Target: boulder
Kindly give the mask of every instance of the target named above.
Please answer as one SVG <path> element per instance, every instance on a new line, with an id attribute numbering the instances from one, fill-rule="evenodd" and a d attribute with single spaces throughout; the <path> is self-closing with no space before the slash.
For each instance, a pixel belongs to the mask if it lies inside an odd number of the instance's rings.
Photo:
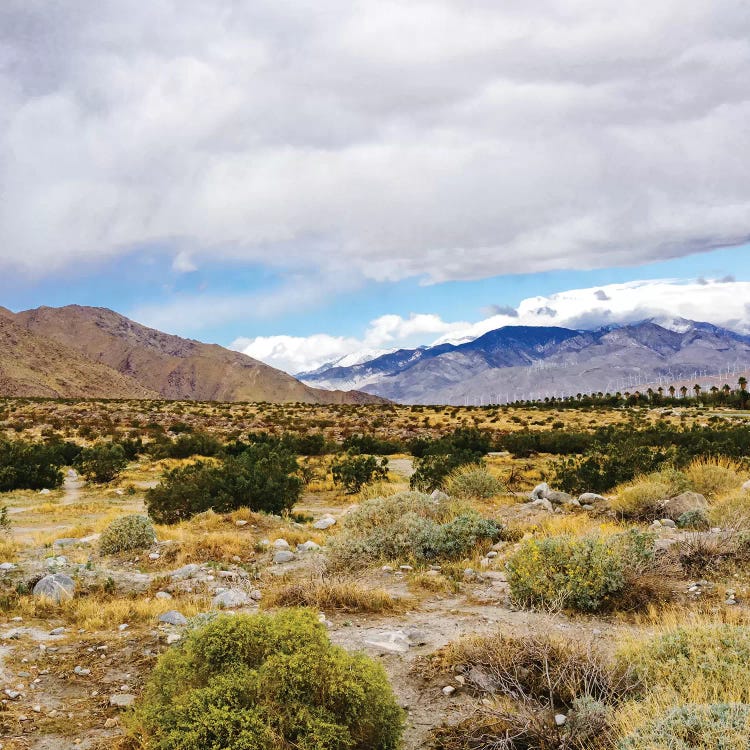
<path id="1" fill-rule="evenodd" d="M 312 551 L 318 551 L 322 548 L 318 544 L 313 541 L 309 540 L 304 543 L 297 545 L 297 552 L 303 552 L 301 553 Z"/>
<path id="2" fill-rule="evenodd" d="M 281 564 L 290 562 L 295 559 L 295 554 L 288 550 L 279 550 L 274 556 L 273 562 L 277 564 Z"/>
<path id="3" fill-rule="evenodd" d="M 252 600 L 244 591 L 237 589 L 228 589 L 215 596 L 212 601 L 212 606 L 221 609 L 229 609 L 241 607 L 249 605 Z"/>
<path id="4" fill-rule="evenodd" d="M 159 622 L 170 625 L 177 626 L 182 626 L 187 625 L 188 621 L 186 617 L 180 612 L 176 610 L 170 610 L 159 616 Z"/>
<path id="5" fill-rule="evenodd" d="M 196 575 L 201 569 L 200 565 L 192 563 L 193 564 L 187 564 L 173 571 L 170 575 L 171 578 L 177 580 L 187 579 Z"/>
<path id="6" fill-rule="evenodd" d="M 550 491 L 549 485 L 546 483 L 541 483 L 536 486 L 530 493 L 530 498 L 533 502 L 533 500 L 546 499 L 548 494 Z"/>
<path id="7" fill-rule="evenodd" d="M 548 499 L 544 498 L 538 498 L 529 503 L 529 505 L 543 508 L 549 512 L 553 512 L 554 510 L 552 503 Z"/>
<path id="8" fill-rule="evenodd" d="M 571 502 L 574 498 L 569 494 L 564 492 L 556 491 L 548 491 L 546 495 L 547 500 L 554 505 L 558 505 L 567 504 Z"/>
<path id="9" fill-rule="evenodd" d="M 665 517 L 676 521 L 681 515 L 687 512 L 692 511 L 706 510 L 709 507 L 705 497 L 697 492 L 687 491 L 673 497 L 665 500 L 661 502 L 659 507 L 661 512 Z"/>
<path id="10" fill-rule="evenodd" d="M 581 494 L 578 498 L 578 502 L 582 505 L 595 505 L 602 502 L 606 502 L 606 498 L 598 494 L 589 492 Z"/>
<path id="11" fill-rule="evenodd" d="M 281 538 L 277 539 L 273 542 L 273 548 L 277 550 L 288 550 L 290 546 L 288 542 L 285 539 Z"/>
<path id="12" fill-rule="evenodd" d="M 38 581 L 33 590 L 34 597 L 46 597 L 58 603 L 62 601 L 72 599 L 75 592 L 76 585 L 72 578 L 65 574 L 61 573 L 48 574 Z"/>
<path id="13" fill-rule="evenodd" d="M 336 520 L 333 516 L 329 515 L 325 515 L 320 519 L 313 524 L 313 528 L 317 530 L 326 530 L 332 526 L 336 524 Z"/>

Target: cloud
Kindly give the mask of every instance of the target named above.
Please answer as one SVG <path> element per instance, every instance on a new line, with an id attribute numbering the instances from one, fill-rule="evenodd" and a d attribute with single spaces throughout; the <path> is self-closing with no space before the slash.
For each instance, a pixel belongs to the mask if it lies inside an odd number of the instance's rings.
<path id="1" fill-rule="evenodd" d="M 457 343 L 475 338 L 489 331 L 505 326 L 548 326 L 552 324 L 573 329 L 594 329 L 605 325 L 633 323 L 652 318 L 659 324 L 676 329 L 684 328 L 684 319 L 715 324 L 750 335 L 750 288 L 750 282 L 702 279 L 694 281 L 663 279 L 614 284 L 596 289 L 589 288 L 570 290 L 547 296 L 538 296 L 525 299 L 514 309 L 505 309 L 474 323 L 445 321 L 435 314 L 419 314 L 406 318 L 396 315 L 385 315 L 371 322 L 361 337 L 337 337 L 322 333 L 308 337 L 274 336 L 238 339 L 230 347 L 293 373 L 308 371 L 350 354 L 353 363 L 362 352 L 375 356 L 385 348 L 415 347 L 422 344 Z M 549 311 L 552 305 L 557 313 L 554 320 L 550 321 Z"/>
<path id="2" fill-rule="evenodd" d="M 723 0 L 664 0 L 660 3 L 547 0 L 541 3 L 434 0 L 406 4 L 392 0 L 323 0 L 310 4 L 187 0 L 140 3 L 76 0 L 54 4 L 6 0 L 0 14 L 0 268 L 45 276 L 91 261 L 118 258 L 144 243 L 165 248 L 178 271 L 217 260 L 269 265 L 286 271 L 308 267 L 323 276 L 346 270 L 364 279 L 393 280 L 416 276 L 436 281 L 570 268 L 610 267 L 678 257 L 723 245 L 740 244 L 750 236 L 750 186 L 741 154 L 750 152 L 750 106 L 744 82 L 750 78 L 750 18 L 742 4 Z"/>
<path id="3" fill-rule="evenodd" d="M 512 317 L 518 317 L 518 311 L 511 306 L 494 304 L 483 308 L 482 313 L 487 317 L 502 315 Z"/>

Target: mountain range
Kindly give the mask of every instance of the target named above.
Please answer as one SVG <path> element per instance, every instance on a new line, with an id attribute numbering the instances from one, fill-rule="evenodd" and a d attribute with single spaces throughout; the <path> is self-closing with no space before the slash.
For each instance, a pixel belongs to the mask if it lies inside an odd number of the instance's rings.
<path id="1" fill-rule="evenodd" d="M 509 326 L 494 330 L 468 342 L 397 350 L 354 365 L 325 367 L 300 376 L 304 383 L 325 388 L 355 388 L 401 403 L 475 404 L 570 395 L 578 393 L 628 391 L 643 385 L 675 382 L 730 371 L 746 371 L 750 362 L 750 337 L 709 324 L 681 319 L 659 321 L 651 319 L 627 325 L 608 326 L 592 330 L 578 330 L 556 327 Z"/>
<path id="2" fill-rule="evenodd" d="M 44 307 L 16 313 L 0 307 L 0 395 L 84 398 L 148 398 L 233 401 L 299 402 L 326 404 L 380 402 L 381 398 L 365 393 L 316 388 L 302 383 L 290 375 L 240 353 L 219 346 L 186 339 L 148 328 L 108 309 L 72 305 L 60 308 Z"/>

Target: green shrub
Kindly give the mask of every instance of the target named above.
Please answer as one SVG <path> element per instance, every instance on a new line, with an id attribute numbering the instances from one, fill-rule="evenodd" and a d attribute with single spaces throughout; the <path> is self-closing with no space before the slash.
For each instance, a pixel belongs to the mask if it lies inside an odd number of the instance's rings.
<path id="1" fill-rule="evenodd" d="M 375 481 L 386 479 L 388 474 L 388 459 L 383 457 L 380 461 L 373 455 L 364 455 L 350 452 L 332 464 L 333 483 L 343 486 L 346 493 L 351 494 L 358 492 L 365 486 Z"/>
<path id="2" fill-rule="evenodd" d="M 617 490 L 617 496 L 611 503 L 612 509 L 626 518 L 649 520 L 654 518 L 658 513 L 661 502 L 684 492 L 690 488 L 690 484 L 685 474 L 672 468 L 666 468 L 638 478 L 635 483 Z"/>
<path id="3" fill-rule="evenodd" d="M 99 541 L 100 550 L 101 554 L 114 554 L 124 551 L 148 548 L 154 544 L 156 537 L 151 521 L 147 517 L 140 515 L 128 515 L 115 520 L 103 531 Z"/>
<path id="4" fill-rule="evenodd" d="M 216 438 L 201 432 L 185 432 L 173 440 L 164 439 L 156 441 L 149 446 L 149 452 L 156 459 L 171 458 L 182 459 L 194 456 L 202 456 L 211 457 L 219 455 L 222 450 L 222 445 Z"/>
<path id="5" fill-rule="evenodd" d="M 710 523 L 704 510 L 692 510 L 684 513 L 679 516 L 676 521 L 677 528 L 700 530 L 706 530 L 710 528 Z"/>
<path id="6" fill-rule="evenodd" d="M 309 610 L 290 610 L 275 615 L 221 616 L 189 634 L 183 642 L 160 657 L 136 709 L 131 733 L 138 736 L 146 750 L 359 750 L 397 750 L 405 723 L 382 666 L 362 654 L 351 654 L 330 643 L 325 628 Z"/>
<path id="7" fill-rule="evenodd" d="M 448 476 L 455 470 L 467 464 L 479 464 L 490 448 L 490 439 L 486 434 L 476 429 L 458 428 L 451 434 L 433 441 L 423 439 L 414 441 L 411 446 L 412 453 L 415 457 L 414 463 L 415 471 L 410 480 L 410 488 L 422 491 L 431 491 L 443 487 Z"/>
<path id="8" fill-rule="evenodd" d="M 9 491 L 17 489 L 28 489 L 35 490 L 58 487 L 63 483 L 63 477 L 59 467 L 65 465 L 65 457 L 56 445 L 48 445 L 20 440 L 11 441 L 0 439 L 0 491 Z"/>
<path id="9" fill-rule="evenodd" d="M 128 460 L 122 446 L 116 443 L 98 443 L 83 450 L 76 460 L 76 464 L 81 474 L 90 480 L 99 483 L 111 482 L 127 466 Z"/>
<path id="10" fill-rule="evenodd" d="M 446 484 L 446 491 L 452 496 L 464 499 L 488 499 L 501 493 L 504 489 L 502 482 L 492 475 L 483 466 L 476 464 L 469 464 L 453 471 L 448 478 Z"/>
<path id="11" fill-rule="evenodd" d="M 630 573 L 652 560 L 653 537 L 637 532 L 608 537 L 593 535 L 579 537 L 564 535 L 527 540 L 507 563 L 508 579 L 513 599 L 525 606 L 563 606 L 586 612 L 593 612 L 614 605 L 627 588 Z"/>
<path id="12" fill-rule="evenodd" d="M 688 704 L 673 708 L 621 740 L 618 746 L 619 750 L 745 750 L 750 746 L 750 704 L 739 704 L 718 703 L 714 704 Z"/>
<path id="13" fill-rule="evenodd" d="M 298 468 L 295 456 L 287 450 L 268 444 L 250 445 L 240 456 L 227 458 L 223 464 L 217 465 L 200 462 L 168 471 L 157 486 L 148 490 L 145 499 L 149 514 L 157 523 L 175 523 L 209 509 L 219 512 L 229 512 L 241 507 L 272 513 L 279 513 L 292 507 L 299 498 L 302 488 L 302 480 L 296 474 Z"/>
<path id="14" fill-rule="evenodd" d="M 409 559 L 419 563 L 440 559 L 459 559 L 471 553 L 479 542 L 495 541 L 501 537 L 504 528 L 493 521 L 483 518 L 474 511 L 456 508 L 444 500 L 435 500 L 421 493 L 405 492 L 388 497 L 364 501 L 361 506 L 344 517 L 341 532 L 330 540 L 328 561 L 332 567 L 361 567 L 382 560 Z"/>

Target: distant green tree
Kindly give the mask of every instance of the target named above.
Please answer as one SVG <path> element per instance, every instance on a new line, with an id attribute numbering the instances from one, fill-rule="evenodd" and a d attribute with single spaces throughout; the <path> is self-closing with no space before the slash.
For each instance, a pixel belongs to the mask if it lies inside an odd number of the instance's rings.
<path id="1" fill-rule="evenodd" d="M 82 475 L 88 479 L 97 483 L 104 483 L 109 482 L 116 478 L 127 465 L 128 461 L 124 448 L 119 443 L 98 443 L 81 451 L 76 461 L 76 465 Z"/>
<path id="2" fill-rule="evenodd" d="M 358 492 L 366 485 L 378 480 L 386 479 L 388 472 L 388 459 L 384 457 L 379 460 L 374 456 L 361 454 L 351 451 L 332 464 L 332 473 L 334 483 L 342 486 L 347 494 L 352 494 Z"/>

